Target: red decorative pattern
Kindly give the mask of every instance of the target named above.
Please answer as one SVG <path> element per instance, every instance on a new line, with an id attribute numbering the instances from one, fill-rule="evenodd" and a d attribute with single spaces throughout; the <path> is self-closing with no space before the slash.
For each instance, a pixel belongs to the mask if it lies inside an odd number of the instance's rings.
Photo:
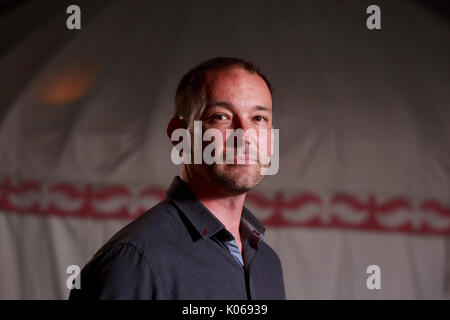
<path id="1" fill-rule="evenodd" d="M 319 227 L 417 233 L 450 235 L 450 208 L 434 199 L 418 199 L 405 197 L 377 198 L 374 194 L 364 195 L 354 195 L 346 193 L 327 194 L 310 192 L 303 192 L 288 199 L 285 194 L 277 193 L 269 197 L 255 191 L 247 194 L 246 206 L 256 214 L 267 227 L 297 227 L 312 228 Z M 122 185 L 114 185 L 97 188 L 91 185 L 79 186 L 68 183 L 57 183 L 45 186 L 33 181 L 14 183 L 6 177 L 0 184 L 0 210 L 30 214 L 51 215 L 66 217 L 82 217 L 134 219 L 165 197 L 165 189 L 157 187 L 148 187 L 137 189 Z"/>

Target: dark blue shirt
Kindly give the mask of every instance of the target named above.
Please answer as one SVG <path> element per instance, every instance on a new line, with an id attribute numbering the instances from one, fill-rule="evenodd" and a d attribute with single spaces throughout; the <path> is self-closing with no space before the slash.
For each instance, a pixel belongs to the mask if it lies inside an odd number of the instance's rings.
<path id="1" fill-rule="evenodd" d="M 81 272 L 81 288 L 71 290 L 69 299 L 234 299 L 285 299 L 285 295 L 281 265 L 277 254 L 262 240 L 265 230 L 264 226 L 247 208 L 243 207 L 240 229 L 242 241 L 244 266 L 241 266 L 231 253 L 227 241 L 234 240 L 233 236 L 224 226 L 194 195 L 189 189 L 188 185 L 177 176 L 166 193 L 166 198 L 115 234 L 94 256 Z"/>

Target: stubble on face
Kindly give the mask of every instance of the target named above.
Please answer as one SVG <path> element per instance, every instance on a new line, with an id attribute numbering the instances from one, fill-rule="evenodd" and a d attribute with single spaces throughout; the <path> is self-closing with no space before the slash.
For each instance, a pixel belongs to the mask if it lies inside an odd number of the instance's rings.
<path id="1" fill-rule="evenodd" d="M 247 192 L 257 187 L 264 179 L 264 175 L 260 175 L 260 165 L 253 164 L 249 165 L 241 164 L 228 164 L 219 164 L 205 165 L 206 178 L 218 185 L 223 189 L 229 192 L 236 193 L 242 193 Z"/>

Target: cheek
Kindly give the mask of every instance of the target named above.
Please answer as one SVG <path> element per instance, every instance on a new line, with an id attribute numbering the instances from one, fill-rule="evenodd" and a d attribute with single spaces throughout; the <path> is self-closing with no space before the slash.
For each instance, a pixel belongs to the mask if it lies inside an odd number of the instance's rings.
<path id="1" fill-rule="evenodd" d="M 214 127 L 205 127 L 207 128 L 203 128 L 203 132 L 204 132 L 209 129 L 215 129 L 214 131 L 220 138 L 216 139 L 216 135 L 212 135 L 214 136 L 209 140 L 204 138 L 204 134 L 202 137 L 203 141 L 202 140 L 203 150 L 208 146 L 214 143 L 214 148 L 215 152 L 221 154 L 225 148 L 226 142 L 226 129 L 221 129 Z"/>
<path id="2" fill-rule="evenodd" d="M 218 131 L 222 132 L 221 133 L 221 141 L 218 141 L 216 144 L 216 149 L 219 154 L 222 154 L 226 147 L 226 141 L 229 135 L 227 137 L 226 130 L 224 129 L 222 129 Z"/>
<path id="3" fill-rule="evenodd" d="M 258 152 L 260 152 L 264 151 L 264 156 L 268 156 L 269 157 L 272 155 L 273 151 L 273 146 L 272 139 L 271 134 L 272 136 L 272 131 L 271 129 L 267 129 L 265 133 L 258 133 Z"/>

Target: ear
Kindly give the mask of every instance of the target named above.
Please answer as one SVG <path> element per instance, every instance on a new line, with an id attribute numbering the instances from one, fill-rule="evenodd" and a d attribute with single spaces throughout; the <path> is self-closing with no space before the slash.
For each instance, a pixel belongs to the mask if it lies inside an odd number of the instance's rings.
<path id="1" fill-rule="evenodd" d="M 169 139 L 171 139 L 173 131 L 180 128 L 185 129 L 187 128 L 187 124 L 185 120 L 175 117 L 174 117 L 169 121 L 166 132 Z M 175 142 L 172 142 L 172 144 L 175 144 Z"/>

